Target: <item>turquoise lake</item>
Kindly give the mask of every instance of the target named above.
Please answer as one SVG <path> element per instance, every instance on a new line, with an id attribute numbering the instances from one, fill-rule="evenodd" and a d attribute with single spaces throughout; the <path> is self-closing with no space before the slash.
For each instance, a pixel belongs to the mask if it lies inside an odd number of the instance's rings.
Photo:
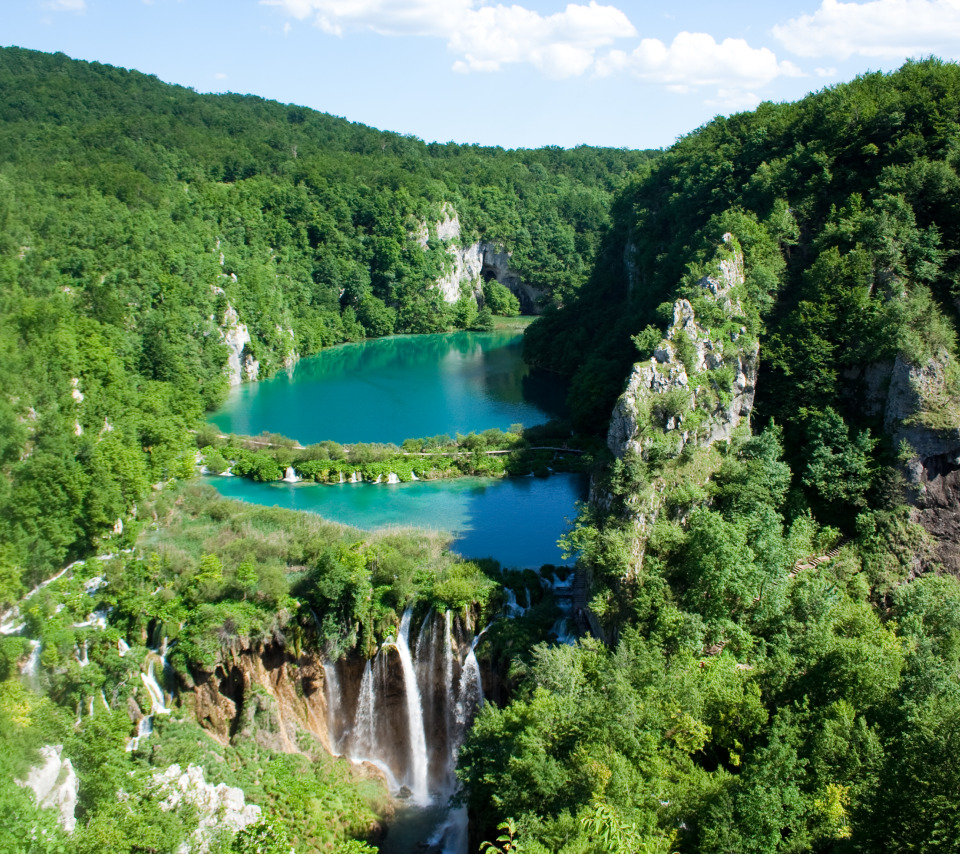
<path id="1" fill-rule="evenodd" d="M 512 330 L 487 333 L 466 332 L 417 336 L 397 336 L 329 348 L 266 380 L 234 387 L 225 405 L 209 419 L 224 432 L 253 435 L 266 431 L 279 433 L 307 444 L 329 439 L 339 442 L 401 442 L 405 439 L 509 427 L 516 422 L 531 426 L 565 414 L 565 385 L 557 377 L 525 366 L 520 355 L 522 332 Z"/>
<path id="2" fill-rule="evenodd" d="M 576 516 L 575 502 L 586 499 L 587 481 L 582 475 L 554 474 L 547 478 L 464 478 L 391 484 L 343 484 L 339 485 L 258 483 L 242 478 L 208 477 L 204 479 L 226 497 L 265 505 L 318 513 L 325 518 L 364 529 L 413 526 L 448 531 L 456 536 L 452 549 L 466 557 L 493 557 L 506 567 L 539 567 L 544 563 L 565 564 L 556 540 L 569 529 L 566 519 Z"/>
<path id="3" fill-rule="evenodd" d="M 306 444 L 327 439 L 343 442 L 400 442 L 404 439 L 508 427 L 516 423 L 532 426 L 564 414 L 565 385 L 554 376 L 529 369 L 520 358 L 521 331 L 392 337 L 336 347 L 301 361 L 292 369 L 265 381 L 238 386 L 211 420 L 225 432 L 253 435 L 266 431 L 280 433 Z M 258 483 L 242 478 L 205 478 L 224 496 L 254 503 L 318 513 L 331 520 L 368 530 L 389 526 L 433 528 L 454 534 L 453 549 L 465 557 L 495 557 L 503 566 L 526 567 L 564 563 L 557 542 L 576 513 L 576 502 L 586 498 L 586 477 L 561 473 L 546 478 L 463 478 L 393 484 L 345 484 L 337 485 Z"/>

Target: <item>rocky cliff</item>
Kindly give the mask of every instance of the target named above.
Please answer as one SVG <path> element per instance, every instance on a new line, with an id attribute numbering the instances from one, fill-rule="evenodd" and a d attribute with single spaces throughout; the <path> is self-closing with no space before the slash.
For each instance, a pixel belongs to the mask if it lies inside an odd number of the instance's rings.
<path id="1" fill-rule="evenodd" d="M 920 365 L 913 364 L 900 355 L 888 370 L 874 368 L 874 384 L 879 379 L 881 389 L 886 378 L 887 394 L 883 406 L 884 430 L 900 453 L 908 481 L 913 488 L 911 497 L 915 507 L 915 518 L 936 540 L 934 559 L 947 571 L 960 576 L 960 402 L 953 373 L 956 369 L 948 352 L 941 352 Z"/>
<path id="2" fill-rule="evenodd" d="M 672 453 L 679 453 L 689 441 L 703 446 L 729 438 L 733 430 L 750 414 L 754 398 L 759 349 L 758 341 L 747 333 L 738 291 L 744 282 L 743 257 L 731 234 L 723 237 L 728 252 L 721 253 L 715 272 L 702 278 L 698 284 L 706 301 L 720 309 L 725 323 L 707 326 L 700 324 L 689 299 L 679 299 L 674 303 L 672 323 L 649 360 L 635 364 L 624 392 L 617 401 L 608 433 L 608 447 L 620 460 L 631 452 L 643 458 L 666 436 Z"/>
<path id="3" fill-rule="evenodd" d="M 449 258 L 449 267 L 447 272 L 437 283 L 445 301 L 451 304 L 457 301 L 462 293 L 472 293 L 482 306 L 482 286 L 485 281 L 495 280 L 509 289 L 518 298 L 523 314 L 539 314 L 541 292 L 525 283 L 517 272 L 510 267 L 511 253 L 497 243 L 484 240 L 478 240 L 463 246 L 460 220 L 456 211 L 451 205 L 445 205 L 442 210 L 442 218 L 433 224 L 433 232 L 444 245 Z M 422 245 L 426 245 L 429 235 L 429 230 L 425 223 L 418 236 Z"/>
<path id="4" fill-rule="evenodd" d="M 749 333 L 743 307 L 744 259 L 735 237 L 726 234 L 708 273 L 697 282 L 691 294 L 674 302 L 672 321 L 648 360 L 636 363 L 611 418 L 607 442 L 612 453 L 629 469 L 631 459 L 645 462 L 655 459 L 659 465 L 677 459 L 685 448 L 707 448 L 715 442 L 728 440 L 736 428 L 748 420 L 753 405 L 759 353 L 758 341 Z M 669 479 L 663 471 L 649 483 L 633 484 L 623 511 L 631 528 L 631 559 L 626 574 L 636 574 L 643 562 L 647 537 L 662 508 Z M 603 488 L 593 488 L 592 499 L 608 506 L 613 497 Z M 711 318 L 710 324 L 699 321 L 693 303 L 702 307 Z M 709 477 L 710 466 L 700 467 L 699 477 Z"/>
<path id="5" fill-rule="evenodd" d="M 181 701 L 192 708 L 196 718 L 215 738 L 224 743 L 235 737 L 253 738 L 264 748 L 286 752 L 308 752 L 300 735 L 305 733 L 314 738 L 329 752 L 333 752 L 329 737 L 328 714 L 325 692 L 323 663 L 318 655 L 309 653 L 297 654 L 276 642 L 260 647 L 238 641 L 221 649 L 218 662 L 209 670 L 196 666 L 189 673 L 179 673 Z"/>

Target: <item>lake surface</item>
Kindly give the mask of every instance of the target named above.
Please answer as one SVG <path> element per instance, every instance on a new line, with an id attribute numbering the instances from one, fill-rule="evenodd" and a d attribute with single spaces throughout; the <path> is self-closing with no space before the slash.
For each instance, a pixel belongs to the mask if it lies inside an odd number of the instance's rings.
<path id="1" fill-rule="evenodd" d="M 225 405 L 210 418 L 223 432 L 253 435 L 266 431 L 279 433 L 307 444 L 329 439 L 339 442 L 401 442 L 405 439 L 509 427 L 514 422 L 532 426 L 565 414 L 565 384 L 553 375 L 526 367 L 520 355 L 522 331 L 507 330 L 487 333 L 464 332 L 421 336 L 397 336 L 330 348 L 269 379 L 234 387 Z"/>
<path id="2" fill-rule="evenodd" d="M 506 567 L 539 567 L 544 563 L 565 564 L 556 542 L 569 529 L 565 517 L 572 520 L 576 513 L 575 502 L 587 499 L 587 477 L 573 474 L 554 474 L 547 478 L 462 478 L 394 484 L 343 484 L 339 485 L 260 483 L 241 478 L 209 477 L 204 479 L 226 497 L 264 505 L 313 512 L 331 520 L 365 529 L 389 526 L 414 526 L 449 531 L 457 535 L 452 549 L 465 557 L 493 557 Z"/>

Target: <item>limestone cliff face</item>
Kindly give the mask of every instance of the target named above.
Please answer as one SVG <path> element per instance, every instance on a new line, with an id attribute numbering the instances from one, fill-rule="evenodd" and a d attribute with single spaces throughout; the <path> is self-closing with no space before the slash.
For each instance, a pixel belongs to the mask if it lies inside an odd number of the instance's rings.
<path id="1" fill-rule="evenodd" d="M 714 270 L 698 282 L 699 298 L 715 304 L 724 320 L 722 325 L 709 328 L 699 322 L 689 299 L 678 299 L 674 304 L 672 322 L 649 360 L 635 364 L 625 390 L 615 405 L 608 434 L 608 446 L 617 459 L 647 459 L 655 446 L 669 457 L 677 457 L 686 446 L 707 447 L 717 441 L 729 439 L 734 430 L 749 417 L 753 405 L 759 353 L 759 343 L 747 333 L 738 291 L 744 283 L 743 256 L 732 236 L 727 233 Z M 632 556 L 625 574 L 634 575 L 643 563 L 648 533 L 661 512 L 666 482 L 661 476 L 627 499 L 624 512 L 631 526 Z M 591 500 L 608 507 L 613 497 L 595 486 Z"/>
<path id="2" fill-rule="evenodd" d="M 298 656 L 284 646 L 274 643 L 259 647 L 238 643 L 222 648 L 219 660 L 211 670 L 196 668 L 189 673 L 180 673 L 182 703 L 192 706 L 197 720 L 216 738 L 224 743 L 235 737 L 253 738 L 265 748 L 287 752 L 301 752 L 300 733 L 305 732 L 315 737 L 327 751 L 331 752 L 324 686 L 323 664 L 318 655 L 305 653 Z"/>
<path id="3" fill-rule="evenodd" d="M 542 292 L 524 282 L 518 273 L 510 267 L 511 254 L 502 246 L 490 241 L 478 240 L 464 246 L 461 242 L 461 226 L 458 214 L 452 206 L 448 204 L 443 206 L 441 219 L 432 224 L 432 231 L 444 245 L 450 259 L 450 266 L 446 274 L 438 280 L 437 285 L 447 303 L 456 303 L 463 291 L 470 293 L 482 304 L 482 286 L 485 281 L 495 280 L 509 289 L 518 299 L 524 314 L 539 314 Z M 427 246 L 431 229 L 424 223 L 416 236 L 422 246 Z"/>
<path id="4" fill-rule="evenodd" d="M 950 354 L 943 352 L 921 365 L 914 365 L 899 355 L 890 370 L 888 391 L 883 411 L 885 431 L 904 455 L 907 478 L 914 488 L 915 517 L 936 540 L 935 559 L 949 572 L 960 575 L 960 409 L 949 386 L 949 375 L 952 367 Z"/>
<path id="5" fill-rule="evenodd" d="M 719 261 L 716 272 L 701 279 L 698 284 L 704 291 L 704 296 L 717 304 L 736 328 L 718 333 L 699 324 L 690 301 L 681 298 L 675 302 L 672 323 L 649 361 L 635 364 L 624 392 L 617 401 L 608 433 L 608 447 L 620 460 L 631 452 L 644 458 L 655 440 L 653 434 L 658 427 L 674 436 L 677 454 L 690 441 L 703 446 L 719 440 L 726 440 L 743 419 L 748 418 L 753 405 L 758 362 L 759 344 L 746 335 L 746 327 L 735 325 L 744 312 L 733 291 L 744 282 L 743 255 L 735 249 L 730 256 Z M 727 243 L 732 239 L 728 233 L 724 238 Z"/>
<path id="6" fill-rule="evenodd" d="M 52 808 L 57 811 L 59 823 L 67 833 L 72 833 L 76 827 L 75 810 L 78 801 L 79 781 L 69 759 L 62 757 L 62 745 L 48 745 L 39 749 L 41 764 L 30 769 L 25 780 L 20 783 L 33 791 L 38 805 L 42 808 Z"/>
<path id="7" fill-rule="evenodd" d="M 220 329 L 221 340 L 227 346 L 229 351 L 227 369 L 228 378 L 231 385 L 237 385 L 247 380 L 257 380 L 259 373 L 259 363 L 248 350 L 251 339 L 247 324 L 241 323 L 236 309 L 228 303 Z"/>

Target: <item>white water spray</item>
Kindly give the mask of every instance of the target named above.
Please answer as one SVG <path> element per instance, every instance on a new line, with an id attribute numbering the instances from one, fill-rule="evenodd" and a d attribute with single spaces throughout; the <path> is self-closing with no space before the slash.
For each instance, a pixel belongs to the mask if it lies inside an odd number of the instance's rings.
<path id="1" fill-rule="evenodd" d="M 412 609 L 407 607 L 402 618 L 399 635 L 396 642 L 396 646 L 400 659 L 403 674 L 408 718 L 409 741 L 411 754 L 410 775 L 410 787 L 414 802 L 424 806 L 430 803 L 428 779 L 428 758 L 423 721 L 423 711 L 413 663 L 408 643 Z"/>

